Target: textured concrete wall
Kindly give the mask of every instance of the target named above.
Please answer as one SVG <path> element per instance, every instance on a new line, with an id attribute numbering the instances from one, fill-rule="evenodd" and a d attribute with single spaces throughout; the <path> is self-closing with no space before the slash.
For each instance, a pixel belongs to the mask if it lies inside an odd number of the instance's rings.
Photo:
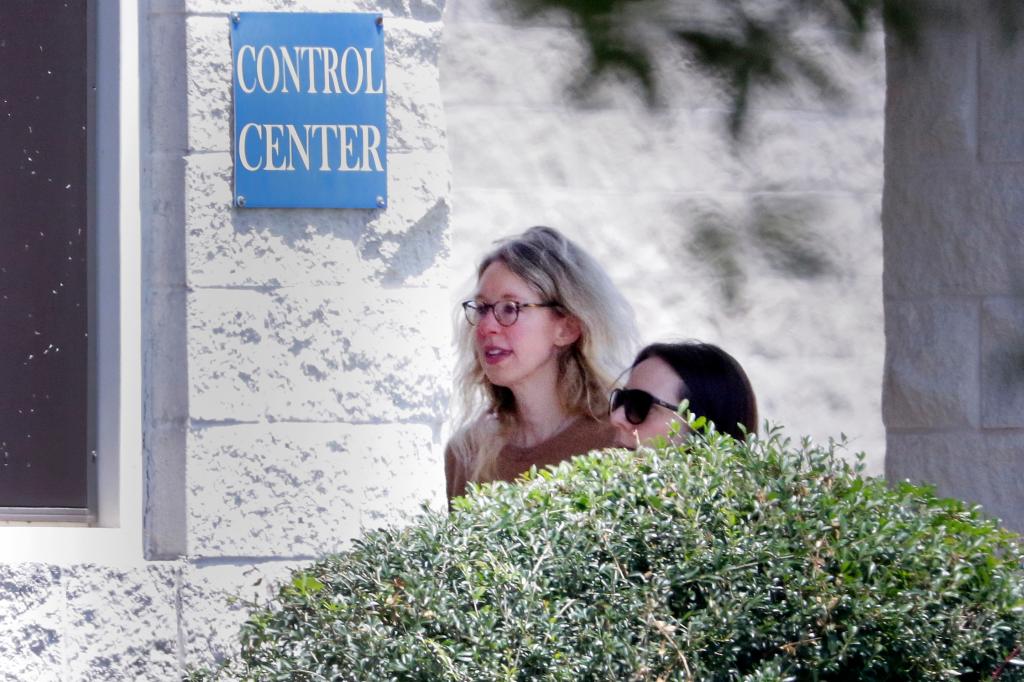
<path id="1" fill-rule="evenodd" d="M 733 150 L 723 124 L 728 109 L 724 97 L 665 45 L 660 51 L 668 84 L 663 107 L 651 112 L 633 89 L 607 84 L 580 103 L 569 96 L 584 53 L 571 32 L 555 17 L 528 25 L 514 24 L 480 0 L 449 0 L 441 72 L 453 168 L 453 263 L 457 278 L 471 276 L 475 261 L 493 239 L 537 223 L 556 226 L 586 246 L 605 265 L 635 306 L 646 339 L 695 338 L 718 343 L 735 355 L 750 373 L 763 416 L 785 425 L 790 433 L 825 439 L 846 432 L 854 450 L 866 450 L 871 472 L 881 473 L 885 442 L 880 407 L 883 355 L 881 204 L 884 71 L 881 30 L 869 34 L 865 58 L 850 58 L 836 49 L 837 37 L 812 26 L 801 32 L 802 43 L 849 93 L 846 101 L 823 103 L 803 88 L 756 98 L 745 142 Z"/>
<path id="2" fill-rule="evenodd" d="M 270 585 L 296 566 L 346 545 L 366 530 L 415 514 L 422 499 L 443 506 L 442 430 L 450 382 L 448 286 L 450 176 L 438 75 L 443 0 L 149 0 L 140 11 L 143 108 L 142 174 L 145 515 L 145 554 L 123 565 L 25 563 L 0 566 L 0 680 L 175 680 L 187 665 L 212 662 L 232 648 L 245 610 L 228 602 L 236 596 L 266 600 Z M 385 210 L 237 210 L 231 206 L 231 11 L 375 11 L 384 15 L 388 92 L 389 207 Z"/>
<path id="3" fill-rule="evenodd" d="M 421 499 L 441 500 L 440 429 L 446 414 L 449 377 L 446 315 L 449 175 L 437 70 L 442 6 L 436 3 L 226 2 L 196 0 L 185 7 L 187 144 L 183 167 L 186 295 L 184 325 L 188 356 L 184 552 L 180 617 L 185 662 L 198 660 L 235 632 L 236 615 L 226 614 L 209 589 L 230 591 L 248 583 L 251 570 L 281 572 L 284 565 L 342 548 L 365 530 L 415 512 Z M 231 207 L 230 57 L 228 11 L 265 10 L 384 12 L 388 93 L 389 208 L 385 210 L 236 210 Z"/>
<path id="4" fill-rule="evenodd" d="M 1024 88 L 1024 39 L 1007 44 L 998 20 L 986 2 L 961 11 L 954 3 L 934 2 L 944 13 L 923 27 L 923 45 L 916 56 L 891 44 L 888 54 L 888 102 L 886 116 L 886 178 L 884 212 L 886 335 L 887 343 L 884 406 L 888 436 L 887 476 L 935 483 L 941 493 L 977 502 L 1011 528 L 1024 532 L 1024 326 L 1024 121 L 1021 116 Z"/>

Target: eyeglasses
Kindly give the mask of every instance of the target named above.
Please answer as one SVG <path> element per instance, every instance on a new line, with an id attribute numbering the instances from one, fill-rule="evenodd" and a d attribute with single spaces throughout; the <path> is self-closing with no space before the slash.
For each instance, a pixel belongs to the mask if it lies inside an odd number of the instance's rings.
<path id="1" fill-rule="evenodd" d="M 506 327 L 514 325 L 518 318 L 520 310 L 524 308 L 532 308 L 557 307 L 558 303 L 524 303 L 508 300 L 504 300 L 492 304 L 470 301 L 466 301 L 462 303 L 466 318 L 470 325 L 476 326 L 491 311 L 496 321 L 501 325 Z"/>
<path id="2" fill-rule="evenodd" d="M 609 395 L 610 412 L 613 412 L 620 407 L 624 407 L 624 415 L 628 422 L 634 425 L 640 425 L 646 420 L 653 405 L 664 407 L 675 412 L 678 408 L 678 404 L 673 404 L 659 399 L 645 391 L 637 389 L 613 389 Z"/>

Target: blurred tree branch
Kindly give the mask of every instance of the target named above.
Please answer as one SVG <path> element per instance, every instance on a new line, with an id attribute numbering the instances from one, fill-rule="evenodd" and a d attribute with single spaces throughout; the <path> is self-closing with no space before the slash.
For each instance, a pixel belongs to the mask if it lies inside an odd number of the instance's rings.
<path id="1" fill-rule="evenodd" d="M 834 99 L 843 92 L 833 82 L 823 65 L 803 51 L 794 33 L 803 26 L 819 26 L 832 32 L 843 51 L 861 54 L 866 48 L 865 36 L 883 24 L 888 35 L 905 48 L 917 50 L 921 21 L 935 17 L 950 19 L 958 10 L 969 11 L 974 3 L 993 2 L 1007 38 L 1011 40 L 1021 25 L 1022 0 L 967 0 L 962 8 L 932 0 L 510 0 L 506 6 L 521 19 L 536 20 L 555 14 L 567 16 L 582 40 L 588 54 L 582 91 L 604 76 L 619 75 L 639 83 L 650 105 L 658 103 L 663 86 L 657 73 L 658 53 L 670 45 L 684 54 L 700 72 L 712 77 L 730 100 L 729 129 L 734 139 L 742 135 L 752 97 L 761 89 L 789 87 L 797 83 L 809 84 L 823 99 Z"/>

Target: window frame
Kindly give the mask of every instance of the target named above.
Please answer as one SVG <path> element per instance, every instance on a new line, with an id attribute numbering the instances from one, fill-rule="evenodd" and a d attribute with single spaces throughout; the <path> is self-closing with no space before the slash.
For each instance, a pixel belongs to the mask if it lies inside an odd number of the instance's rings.
<path id="1" fill-rule="evenodd" d="M 96 562 L 109 565 L 142 561 L 143 495 L 142 459 L 140 181 L 140 130 L 139 7 L 133 0 L 89 0 L 89 47 L 96 46 L 89 60 L 96 97 L 88 105 L 94 121 L 89 133 L 90 170 L 89 199 L 89 279 L 92 290 L 89 317 L 89 367 L 88 443 L 91 453 L 88 499 L 89 507 L 84 515 L 64 509 L 0 509 L 0 562 Z"/>
<path id="2" fill-rule="evenodd" d="M 87 455 L 85 475 L 86 507 L 18 506 L 0 506 L 0 522 L 13 523 L 28 523 L 35 522 L 92 525 L 97 521 L 97 504 L 96 457 L 88 454 L 97 452 L 95 391 L 98 377 L 96 373 L 96 343 L 95 312 L 97 285 L 93 256 L 97 247 L 96 230 L 97 225 L 96 180 L 98 168 L 96 150 L 98 112 L 97 107 L 97 57 L 99 45 L 97 39 L 97 3 L 93 0 L 85 0 L 86 65 L 86 94 L 85 111 L 87 123 L 85 186 L 86 202 L 85 209 L 87 230 L 85 247 L 87 259 L 86 268 L 87 301 L 86 400 L 86 437 L 85 448 Z"/>

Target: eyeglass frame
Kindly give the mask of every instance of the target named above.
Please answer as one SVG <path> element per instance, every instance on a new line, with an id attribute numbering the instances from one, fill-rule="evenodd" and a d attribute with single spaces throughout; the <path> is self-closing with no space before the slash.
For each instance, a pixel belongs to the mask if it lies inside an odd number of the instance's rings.
<path id="1" fill-rule="evenodd" d="M 496 322 L 503 327 L 511 327 L 518 321 L 520 310 L 524 308 L 546 308 L 559 307 L 559 304 L 554 302 L 538 303 L 524 303 L 512 300 L 504 300 L 493 303 L 481 303 L 474 300 L 468 300 L 461 303 L 467 322 L 472 326 L 476 326 L 483 321 L 489 311 L 492 314 Z M 506 324 L 499 318 L 496 310 L 496 306 L 510 303 L 514 306 L 515 314 L 511 322 Z M 474 310 L 478 312 L 479 316 L 478 322 L 473 322 L 470 315 L 470 310 Z"/>
<path id="2" fill-rule="evenodd" d="M 638 426 L 646 421 L 650 414 L 652 407 L 657 406 L 663 407 L 677 413 L 679 408 L 679 404 L 673 404 L 658 398 L 647 391 L 641 389 L 619 388 L 615 388 L 609 394 L 609 415 L 621 406 L 624 410 L 623 415 L 630 424 Z M 634 421 L 630 417 L 625 402 L 615 405 L 616 400 L 619 396 L 628 393 L 637 394 L 641 394 L 649 398 L 651 402 L 647 406 L 642 419 L 638 421 Z"/>

